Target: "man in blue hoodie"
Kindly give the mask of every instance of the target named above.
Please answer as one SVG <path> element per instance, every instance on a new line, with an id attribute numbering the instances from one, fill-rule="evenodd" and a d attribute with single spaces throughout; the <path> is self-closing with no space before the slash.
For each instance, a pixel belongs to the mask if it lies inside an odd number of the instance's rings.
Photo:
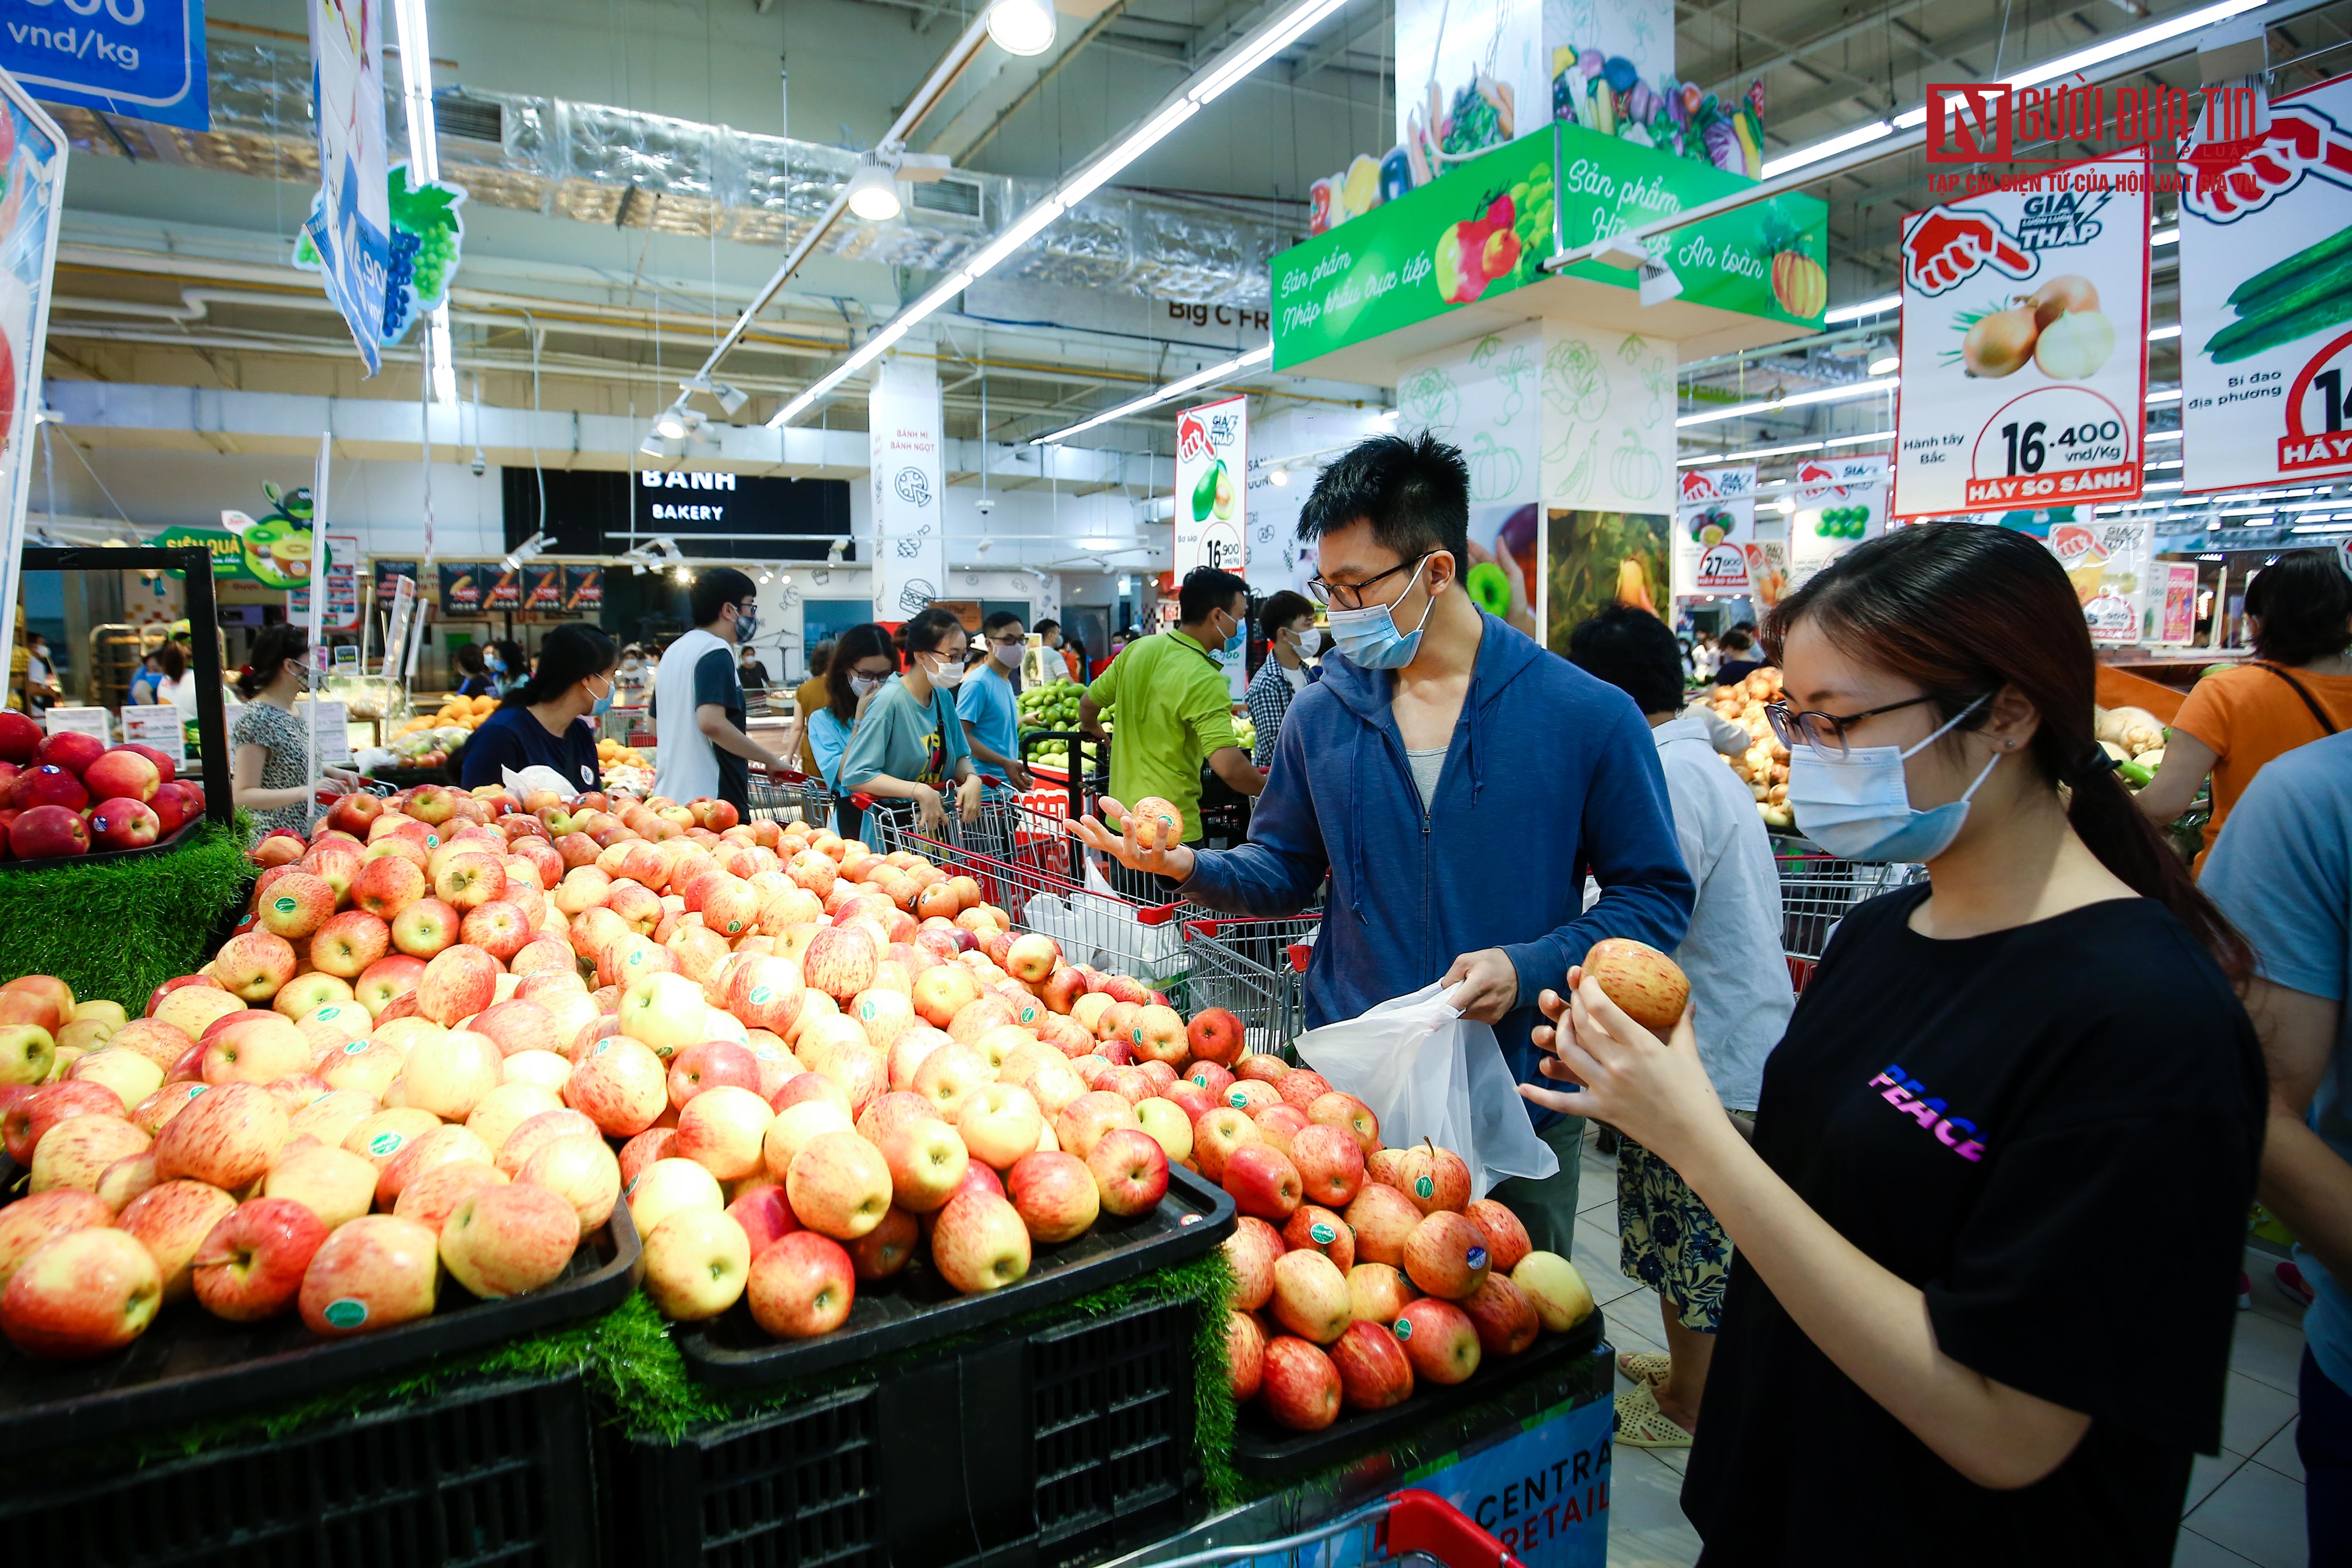
<path id="1" fill-rule="evenodd" d="M 1331 894 L 1303 984 L 1307 1026 L 1339 1022 L 1441 980 L 1468 1017 L 1492 1023 L 1516 1076 L 1538 1084 L 1535 1000 L 1602 937 L 1630 937 L 1671 952 L 1682 938 L 1694 901 L 1649 726 L 1629 697 L 1542 650 L 1531 638 L 1478 608 L 1466 593 L 1468 474 L 1459 451 L 1425 434 L 1414 441 L 1386 436 L 1359 445 L 1325 470 L 1301 512 L 1298 538 L 1318 543 L 1317 596 L 1328 605 L 1337 654 L 1289 710 L 1246 844 L 1226 851 L 1142 847 L 1121 803 L 1104 802 L 1129 825 L 1120 838 L 1088 816 L 1074 829 L 1089 845 L 1181 884 L 1186 898 L 1234 914 L 1272 918 L 1301 910 L 1329 875 Z M 1543 1183 L 1507 1182 L 1494 1194 L 1517 1210 L 1537 1247 L 1567 1254 L 1572 1242 L 1583 1121 L 1537 1110 L 1538 1129 L 1560 1157 L 1561 1173 Z M 1603 890 L 1590 910 L 1580 909 L 1588 870 Z"/>

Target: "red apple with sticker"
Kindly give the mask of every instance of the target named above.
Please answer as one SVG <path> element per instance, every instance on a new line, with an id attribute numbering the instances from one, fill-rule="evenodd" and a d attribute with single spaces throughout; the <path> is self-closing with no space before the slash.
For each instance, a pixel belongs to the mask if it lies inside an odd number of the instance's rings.
<path id="1" fill-rule="evenodd" d="M 436 1236 L 421 1224 L 392 1215 L 372 1214 L 352 1220 L 330 1234 L 310 1259 L 296 1299 L 300 1316 L 311 1332 L 329 1338 L 341 1338 L 382 1330 L 430 1316 L 436 1303 L 441 1267 Z"/>
<path id="2" fill-rule="evenodd" d="M 1482 1361 L 1482 1349 L 1475 1327 L 1457 1303 L 1434 1297 L 1423 1297 L 1408 1303 L 1392 1326 L 1392 1332 L 1404 1350 L 1417 1379 L 1447 1386 L 1464 1382 L 1476 1372 Z"/>

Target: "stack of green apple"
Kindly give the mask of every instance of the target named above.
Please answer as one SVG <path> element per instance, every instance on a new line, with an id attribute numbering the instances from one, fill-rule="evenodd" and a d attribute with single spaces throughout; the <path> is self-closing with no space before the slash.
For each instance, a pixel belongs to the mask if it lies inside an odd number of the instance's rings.
<path id="1" fill-rule="evenodd" d="M 1074 681 L 1061 680 L 1033 686 L 1021 692 L 1015 700 L 1021 728 L 1066 731 L 1077 728 L 1080 700 L 1086 689 Z"/>

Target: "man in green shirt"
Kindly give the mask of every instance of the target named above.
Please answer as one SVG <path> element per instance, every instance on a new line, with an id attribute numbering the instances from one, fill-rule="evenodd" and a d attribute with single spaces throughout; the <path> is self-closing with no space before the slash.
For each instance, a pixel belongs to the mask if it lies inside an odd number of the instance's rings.
<path id="1" fill-rule="evenodd" d="M 1238 793 L 1255 798 L 1265 783 L 1233 730 L 1227 664 L 1242 658 L 1249 593 L 1242 577 L 1206 566 L 1188 574 L 1179 592 L 1179 626 L 1171 632 L 1132 641 L 1089 687 L 1080 703 L 1080 729 L 1098 737 L 1103 710 L 1116 706 L 1116 730 L 1111 749 L 1111 795 L 1126 803 L 1160 796 L 1182 811 L 1187 842 L 1202 839 L 1199 803 L 1202 761 Z"/>

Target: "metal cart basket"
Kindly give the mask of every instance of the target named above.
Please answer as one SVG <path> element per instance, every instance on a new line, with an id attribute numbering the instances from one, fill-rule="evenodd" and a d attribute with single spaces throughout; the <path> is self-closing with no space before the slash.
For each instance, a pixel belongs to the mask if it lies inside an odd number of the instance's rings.
<path id="1" fill-rule="evenodd" d="M 1377 1565 L 1411 1563 L 1422 1568 L 1523 1568 L 1522 1560 L 1450 1502 L 1430 1491 L 1413 1489 L 1392 1492 L 1369 1505 L 1297 1534 L 1260 1543 L 1213 1549 L 1168 1560 L 1155 1568 L 1226 1568 L 1234 1563 L 1252 1563 L 1254 1568 L 1373 1568 Z"/>
<path id="2" fill-rule="evenodd" d="M 814 826 L 832 824 L 836 797 L 821 778 L 794 772 L 779 780 L 755 772 L 749 780 L 750 818 L 779 823 L 802 822 Z"/>
<path id="3" fill-rule="evenodd" d="M 1781 889 L 1783 947 L 1793 989 L 1801 993 L 1822 956 L 1836 924 L 1854 907 L 1877 894 L 1923 879 L 1927 871 L 1922 866 L 1895 863 L 1859 862 L 1837 859 L 1801 840 L 1776 839 L 1774 852 Z"/>
<path id="4" fill-rule="evenodd" d="M 1243 1022 L 1249 1052 L 1274 1052 L 1297 1065 L 1291 1044 L 1304 1031 L 1302 986 L 1307 963 L 1322 920 L 1319 914 L 1265 920 L 1215 916 L 1192 906 L 1181 921 L 1186 949 L 1190 1003 L 1195 1011 L 1213 1006 L 1227 1008 Z"/>

